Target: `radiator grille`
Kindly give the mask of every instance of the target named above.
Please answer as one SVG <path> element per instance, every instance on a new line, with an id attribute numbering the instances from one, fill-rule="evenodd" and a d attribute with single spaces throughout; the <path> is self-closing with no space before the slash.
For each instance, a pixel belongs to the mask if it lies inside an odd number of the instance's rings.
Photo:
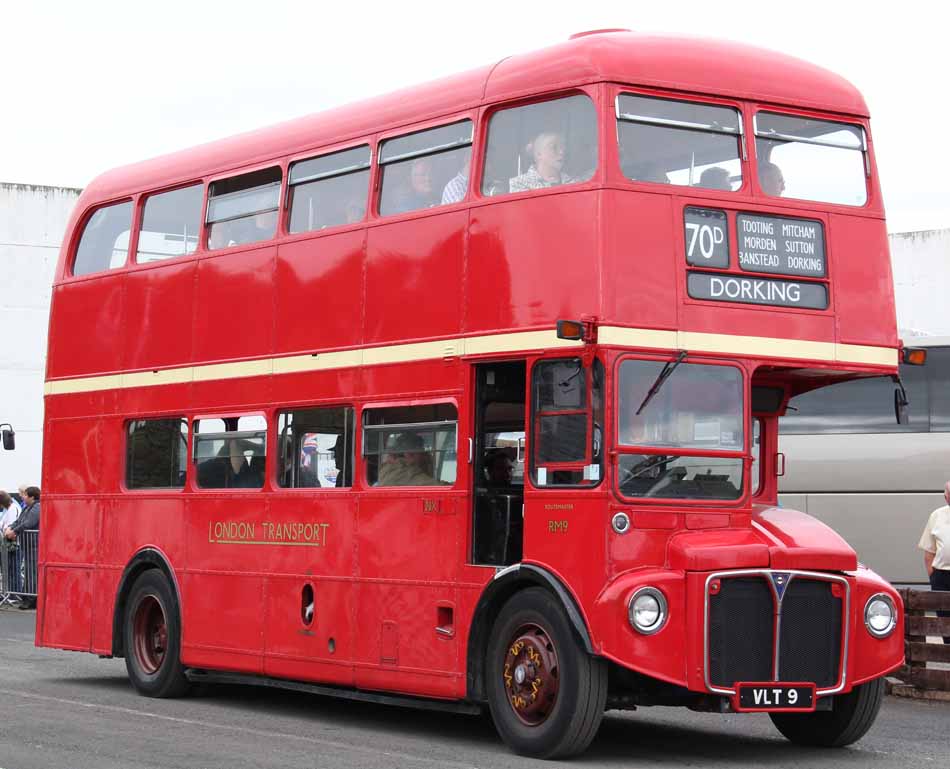
<path id="1" fill-rule="evenodd" d="M 781 601 L 777 603 L 768 573 L 735 575 L 722 575 L 718 578 L 719 588 L 708 596 L 707 660 L 709 684 L 719 688 L 732 689 L 735 683 L 776 680 L 814 683 L 820 688 L 832 688 L 839 682 L 842 644 L 843 598 L 836 596 L 832 582 L 792 574 Z M 780 614 L 779 639 L 775 635 L 776 614 Z M 774 670 L 776 651 L 778 639 L 778 670 Z"/>

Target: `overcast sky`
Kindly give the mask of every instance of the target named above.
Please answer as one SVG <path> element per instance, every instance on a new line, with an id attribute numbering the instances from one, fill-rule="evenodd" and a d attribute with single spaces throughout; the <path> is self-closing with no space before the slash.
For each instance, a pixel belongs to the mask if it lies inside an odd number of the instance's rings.
<path id="1" fill-rule="evenodd" d="M 891 232 L 950 227 L 950 191 L 945 183 L 950 102 L 946 95 L 950 66 L 950 40 L 936 11 L 942 4 L 915 0 L 885 5 L 809 0 L 781 3 L 739 0 L 673 0 L 664 3 L 610 2 L 417 2 L 381 3 L 272 0 L 213 2 L 199 0 L 38 2 L 3 2 L 0 12 L 0 49 L 5 64 L 0 99 L 0 182 L 82 187 L 103 170 L 488 63 L 507 55 L 554 44 L 579 31 L 607 27 L 733 39 L 799 56 L 845 76 L 862 91 L 872 113 L 872 127 Z"/>

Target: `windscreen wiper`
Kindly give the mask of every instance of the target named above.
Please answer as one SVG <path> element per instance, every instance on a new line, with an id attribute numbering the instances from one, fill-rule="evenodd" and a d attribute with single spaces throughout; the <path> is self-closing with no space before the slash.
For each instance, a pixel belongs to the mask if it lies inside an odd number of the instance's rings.
<path id="1" fill-rule="evenodd" d="M 675 369 L 687 356 L 687 351 L 681 349 L 675 361 L 668 361 L 664 366 L 642 402 L 636 412 L 636 416 L 640 414 L 662 387 L 665 382 L 672 374 Z"/>

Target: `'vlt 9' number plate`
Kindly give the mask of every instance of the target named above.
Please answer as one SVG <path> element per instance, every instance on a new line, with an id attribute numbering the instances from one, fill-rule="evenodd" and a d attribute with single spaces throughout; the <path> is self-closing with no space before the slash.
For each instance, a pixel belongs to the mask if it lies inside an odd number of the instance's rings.
<path id="1" fill-rule="evenodd" d="M 800 683 L 792 684 L 772 682 L 773 683 L 742 683 L 737 685 L 736 710 L 741 711 L 787 711 L 810 712 L 815 710 L 815 685 L 810 683 Z"/>

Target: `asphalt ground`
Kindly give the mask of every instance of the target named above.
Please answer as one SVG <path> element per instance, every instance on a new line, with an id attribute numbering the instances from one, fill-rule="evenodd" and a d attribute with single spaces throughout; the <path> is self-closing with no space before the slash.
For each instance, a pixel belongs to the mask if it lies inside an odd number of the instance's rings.
<path id="1" fill-rule="evenodd" d="M 155 700 L 138 696 L 127 681 L 123 660 L 101 660 L 94 656 L 33 647 L 35 613 L 0 608 L 0 769 L 218 769 L 249 769 L 331 767 L 370 769 L 397 767 L 428 769 L 549 766 L 600 767 L 901 767 L 946 767 L 950 745 L 950 703 L 927 703 L 888 697 L 870 734 L 850 748 L 833 750 L 806 749 L 789 744 L 776 732 L 767 716 L 697 714 L 683 709 L 645 708 L 635 712 L 609 712 L 589 752 L 569 763 L 533 761 L 511 754 L 496 735 L 490 718 L 420 711 L 254 687 L 206 685 L 182 700 Z"/>

